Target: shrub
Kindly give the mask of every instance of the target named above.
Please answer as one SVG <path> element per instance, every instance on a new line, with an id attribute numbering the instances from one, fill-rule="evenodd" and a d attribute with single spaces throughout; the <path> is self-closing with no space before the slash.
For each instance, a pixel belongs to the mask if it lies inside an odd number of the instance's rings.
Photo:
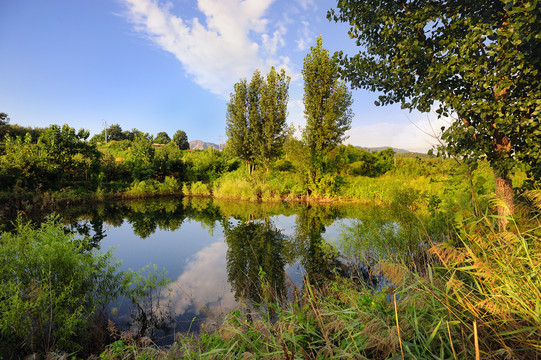
<path id="1" fill-rule="evenodd" d="M 50 216 L 40 227 L 34 227 L 30 224 L 25 224 L 19 219 L 14 233 L 0 233 L 0 333 L 0 354 L 11 353 L 27 354 L 36 352 L 41 353 L 58 349 L 73 352 L 80 350 L 97 308 L 108 303 L 117 296 L 121 278 L 116 273 L 119 264 L 114 261 L 111 251 L 101 255 L 89 248 L 90 238 L 76 239 L 74 234 L 65 232 L 57 217 Z"/>
<path id="2" fill-rule="evenodd" d="M 200 181 L 198 181 L 191 184 L 190 194 L 192 195 L 199 196 L 210 196 L 211 194 L 209 189 L 207 185 Z"/>

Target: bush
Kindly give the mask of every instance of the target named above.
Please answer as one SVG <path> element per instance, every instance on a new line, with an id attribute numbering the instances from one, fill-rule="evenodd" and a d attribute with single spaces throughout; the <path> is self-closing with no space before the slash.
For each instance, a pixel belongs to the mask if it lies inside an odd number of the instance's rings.
<path id="1" fill-rule="evenodd" d="M 245 200 L 258 200 L 258 188 L 248 179 L 244 178 L 232 177 L 231 176 L 220 179 L 219 183 L 215 186 L 214 195 L 218 198 L 229 198 Z"/>
<path id="2" fill-rule="evenodd" d="M 190 188 L 190 193 L 191 195 L 200 196 L 210 196 L 211 194 L 209 189 L 208 186 L 200 181 L 199 181 L 192 183 L 192 184 Z"/>
<path id="3" fill-rule="evenodd" d="M 50 216 L 38 229 L 19 220 L 14 233 L 0 233 L 0 333 L 0 354 L 18 353 L 23 354 L 61 350 L 73 352 L 81 350 L 97 308 L 111 302 L 116 296 L 120 287 L 120 278 L 116 271 L 119 265 L 113 259 L 111 251 L 101 255 L 89 248 L 90 238 L 76 239 L 74 234 L 65 232 L 57 217 Z"/>

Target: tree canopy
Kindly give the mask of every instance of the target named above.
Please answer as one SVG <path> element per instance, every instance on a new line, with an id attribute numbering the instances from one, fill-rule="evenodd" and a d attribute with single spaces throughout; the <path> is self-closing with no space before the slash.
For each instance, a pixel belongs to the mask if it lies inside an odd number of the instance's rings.
<path id="1" fill-rule="evenodd" d="M 329 11 L 328 18 L 350 24 L 349 34 L 361 48 L 357 54 L 350 56 L 339 53 L 341 73 L 355 87 L 381 92 L 377 105 L 401 103 L 403 108 L 427 111 L 435 107 L 438 114 L 457 118 L 444 130 L 442 138 L 447 144 L 441 150 L 471 161 L 487 158 L 495 170 L 496 180 L 503 180 L 501 190 L 508 192 L 510 188 L 509 173 L 519 160 L 534 179 L 541 177 L 541 152 L 539 114 L 541 110 L 541 12 L 541 6 L 535 2 L 518 2 L 510 0 L 414 0 L 394 1 L 370 0 L 362 1 L 340 0 L 337 5 L 338 9 Z"/>
<path id="2" fill-rule="evenodd" d="M 171 140 L 168 134 L 167 133 L 162 131 L 163 132 L 158 132 L 155 138 L 154 139 L 154 143 L 162 144 L 166 144 L 170 142 Z"/>
<path id="3" fill-rule="evenodd" d="M 282 68 L 279 73 L 272 67 L 265 79 L 257 69 L 254 73 L 250 83 L 243 79 L 234 85 L 234 89 L 227 107 L 227 117 L 226 130 L 228 138 L 227 146 L 230 151 L 247 163 L 251 173 L 256 162 L 262 163 L 268 168 L 270 161 L 275 158 L 281 153 L 287 134 L 286 118 L 287 114 L 287 105 L 289 98 L 288 92 L 290 79 Z"/>
<path id="4" fill-rule="evenodd" d="M 305 58 L 302 72 L 304 80 L 304 112 L 306 120 L 306 126 L 303 131 L 303 140 L 310 149 L 313 155 L 325 153 L 333 149 L 345 139 L 344 133 L 349 129 L 353 115 L 351 108 L 353 102 L 351 93 L 345 83 L 339 79 L 339 73 L 334 60 L 330 58 L 328 50 L 322 48 L 322 37 L 318 36 L 316 47 L 311 47 L 311 51 Z"/>
<path id="5" fill-rule="evenodd" d="M 187 135 L 186 134 L 183 130 L 177 130 L 174 135 L 172 141 L 181 150 L 189 150 L 190 146 Z"/>

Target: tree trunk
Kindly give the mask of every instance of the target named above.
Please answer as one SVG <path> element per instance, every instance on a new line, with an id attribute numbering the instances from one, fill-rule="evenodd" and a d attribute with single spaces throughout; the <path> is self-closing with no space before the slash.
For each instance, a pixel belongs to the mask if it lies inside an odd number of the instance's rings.
<path id="1" fill-rule="evenodd" d="M 506 175 L 501 174 L 495 171 L 494 173 L 495 179 L 495 183 L 496 197 L 503 202 L 497 206 L 497 211 L 499 218 L 498 223 L 500 231 L 505 231 L 508 221 L 508 217 L 514 213 L 514 201 L 512 183 L 511 179 Z"/>

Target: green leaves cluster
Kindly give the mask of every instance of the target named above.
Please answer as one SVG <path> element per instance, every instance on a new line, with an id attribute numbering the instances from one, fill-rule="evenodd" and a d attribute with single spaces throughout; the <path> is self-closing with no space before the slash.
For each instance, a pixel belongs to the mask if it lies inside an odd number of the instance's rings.
<path id="1" fill-rule="evenodd" d="M 27 134 L 24 139 L 20 137 L 14 138 L 7 136 L 4 141 L 4 152 L 0 157 L 0 178 L 7 187 L 11 187 L 17 184 L 22 187 L 35 188 L 60 189 L 63 185 L 76 181 L 88 181 L 93 173 L 98 172 L 101 155 L 95 146 L 85 141 L 89 135 L 88 131 L 82 129 L 77 132 L 67 125 L 62 126 L 52 125 L 39 136 L 37 143 L 33 141 L 31 135 Z"/>
<path id="2" fill-rule="evenodd" d="M 452 0 L 388 1 L 372 0 L 362 1 L 340 0 L 336 10 L 331 10 L 328 15 L 329 19 L 349 23 L 349 36 L 357 41 L 360 51 L 352 56 L 338 54 L 342 74 L 355 87 L 381 92 L 377 106 L 400 102 L 404 108 L 428 111 L 434 106 L 439 116 L 453 116 L 457 118 L 444 132 L 442 138 L 447 144 L 442 151 L 473 161 L 486 157 L 499 175 L 506 176 L 520 161 L 535 180 L 541 177 L 541 127 L 539 120 L 541 104 L 541 5 L 536 1 L 521 2 L 510 0 Z"/>
<path id="3" fill-rule="evenodd" d="M 346 139 L 344 134 L 350 127 L 353 113 L 350 107 L 353 102 L 351 93 L 344 82 L 339 79 L 338 69 L 334 60 L 330 58 L 328 50 L 322 48 L 322 37 L 318 36 L 316 47 L 312 47 L 310 52 L 305 58 L 302 72 L 304 80 L 304 95 L 303 99 L 305 110 L 306 125 L 302 133 L 303 141 L 309 148 L 313 157 L 325 154 L 340 144 Z"/>
<path id="4" fill-rule="evenodd" d="M 234 85 L 234 89 L 227 107 L 227 117 L 226 130 L 228 138 L 227 146 L 233 155 L 237 156 L 247 163 L 251 174 L 256 163 L 262 163 L 267 169 L 271 161 L 281 154 L 287 134 L 286 118 L 287 114 L 288 92 L 290 79 L 283 69 L 278 73 L 273 66 L 265 79 L 257 69 L 249 83 L 244 79 Z"/>
<path id="5" fill-rule="evenodd" d="M 0 233 L 0 305 L 0 353 L 24 354 L 61 349 L 65 351 L 78 351 L 88 335 L 89 327 L 98 306 L 105 305 L 116 297 L 120 284 L 120 278 L 116 272 L 118 265 L 113 259 L 111 251 L 103 254 L 88 250 L 90 238 L 76 239 L 72 233 L 67 233 L 56 217 L 49 217 L 46 221 L 36 228 L 19 220 L 15 233 Z"/>

